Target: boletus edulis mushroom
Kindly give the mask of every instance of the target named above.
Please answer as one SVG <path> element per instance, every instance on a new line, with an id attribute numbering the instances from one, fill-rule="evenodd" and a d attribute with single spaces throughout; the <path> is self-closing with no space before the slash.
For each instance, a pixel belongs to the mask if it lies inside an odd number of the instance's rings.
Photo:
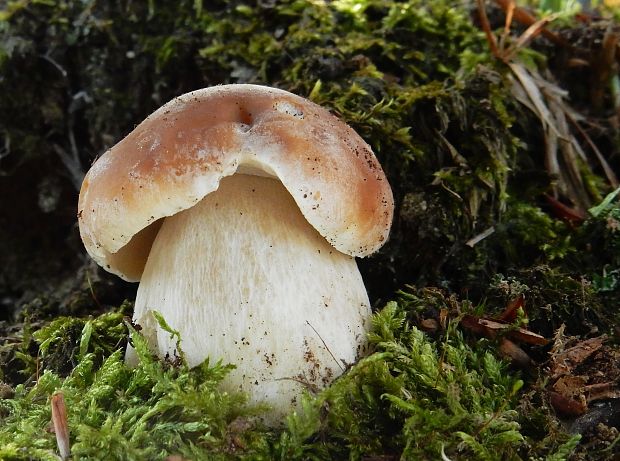
<path id="1" fill-rule="evenodd" d="M 78 214 L 81 237 L 89 254 L 102 267 L 128 281 L 140 281 L 133 315 L 155 352 L 162 356 L 175 354 L 176 341 L 161 329 L 151 313 L 156 310 L 182 336 L 181 346 L 191 367 L 209 358 L 237 364 L 222 386 L 249 393 L 250 402 L 270 404 L 276 416 L 291 410 L 304 387 L 321 389 L 342 373 L 365 347 L 370 314 L 369 300 L 354 258 L 367 256 L 380 248 L 387 239 L 393 215 L 393 196 L 386 177 L 369 146 L 351 128 L 322 107 L 283 90 L 253 85 L 223 85 L 187 93 L 162 106 L 95 162 L 84 179 L 79 198 Z"/>

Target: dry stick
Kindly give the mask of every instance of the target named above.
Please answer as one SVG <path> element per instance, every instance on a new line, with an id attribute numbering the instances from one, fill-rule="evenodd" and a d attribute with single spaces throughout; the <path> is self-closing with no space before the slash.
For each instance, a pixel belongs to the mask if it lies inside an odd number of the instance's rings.
<path id="1" fill-rule="evenodd" d="M 438 382 L 444 370 L 445 359 L 447 352 L 447 346 L 449 341 L 450 329 L 449 330 L 450 324 L 450 320 L 445 330 L 445 336 L 442 345 L 441 353 L 439 358 L 438 365 L 437 375 L 434 383 L 434 387 L 438 387 Z"/>
<path id="2" fill-rule="evenodd" d="M 499 43 L 499 48 L 503 50 L 505 46 L 506 41 L 510 34 L 514 11 L 516 7 L 514 0 L 510 0 L 506 7 L 505 11 L 506 15 L 504 29 L 501 35 Z"/>
<path id="3" fill-rule="evenodd" d="M 71 149 L 71 153 L 66 152 L 62 147 L 57 144 L 53 144 L 53 148 L 70 174 L 70 179 L 77 191 L 79 191 L 85 174 L 82 168 L 79 156 L 79 152 L 73 128 L 74 122 L 74 118 L 72 113 L 69 112 L 67 133 Z M 44 60 L 52 65 L 56 69 L 57 69 L 65 80 L 68 81 L 68 72 L 57 62 L 47 54 L 39 56 Z M 71 97 L 73 96 L 68 89 L 68 96 Z"/>
<path id="4" fill-rule="evenodd" d="M 590 137 L 580 125 L 577 120 L 573 117 L 571 113 L 567 112 L 566 116 L 569 122 L 576 128 L 579 133 L 585 140 L 595 154 L 599 163 L 603 169 L 606 176 L 608 180 L 611 184 L 613 188 L 619 188 L 619 182 L 614 172 L 596 145 Z"/>
<path id="5" fill-rule="evenodd" d="M 501 58 L 501 54 L 498 46 L 496 38 L 493 33 L 486 13 L 486 9 L 484 4 L 484 0 L 477 0 L 478 11 L 483 31 L 484 31 L 490 47 L 491 51 L 496 58 Z"/>
<path id="6" fill-rule="evenodd" d="M 61 459 L 66 460 L 70 455 L 70 446 L 68 422 L 66 407 L 62 392 L 56 392 L 51 399 L 51 404 L 52 422 Z"/>
<path id="7" fill-rule="evenodd" d="M 511 13 L 515 21 L 527 26 L 534 24 L 537 20 L 534 15 L 533 15 L 523 8 L 519 7 L 515 7 Z M 571 46 L 562 37 L 543 27 L 542 34 L 543 36 L 555 44 L 562 46 Z M 512 0 L 495 0 L 495 3 L 499 5 L 505 12 L 509 11 L 511 4 L 515 2 Z"/>
<path id="8" fill-rule="evenodd" d="M 35 381 L 38 382 L 40 377 L 40 349 L 37 353 L 37 356 L 35 362 L 36 366 L 35 375 Z"/>
<path id="9" fill-rule="evenodd" d="M 512 59 L 520 49 L 524 48 L 529 42 L 535 38 L 545 30 L 546 25 L 557 17 L 557 15 L 552 15 L 541 19 L 530 25 L 517 39 L 514 45 L 510 49 L 505 52 L 503 57 L 504 61 L 508 61 Z"/>
<path id="10" fill-rule="evenodd" d="M 493 225 L 482 232 L 468 240 L 465 244 L 466 245 L 472 248 L 481 241 L 493 234 L 495 231 L 495 229 Z"/>
<path id="11" fill-rule="evenodd" d="M 102 307 L 97 298 L 94 291 L 90 278 L 90 277 L 87 272 L 86 274 L 86 278 L 90 291 L 92 297 L 96 304 L 99 309 L 102 309 Z"/>
<path id="12" fill-rule="evenodd" d="M 561 171 L 561 178 L 567 188 L 566 192 L 569 198 L 580 208 L 587 209 L 591 204 L 579 166 L 580 151 L 574 147 L 578 143 L 570 132 L 566 116 L 566 111 L 565 106 L 559 97 L 545 92 L 546 98 L 548 105 L 560 134 L 558 141 L 559 150 L 564 167 Z"/>

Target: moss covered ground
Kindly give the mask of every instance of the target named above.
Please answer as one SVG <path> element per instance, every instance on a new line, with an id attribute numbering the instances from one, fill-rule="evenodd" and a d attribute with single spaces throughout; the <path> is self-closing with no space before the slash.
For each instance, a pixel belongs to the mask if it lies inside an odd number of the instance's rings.
<path id="1" fill-rule="evenodd" d="M 612 460 L 620 456 L 618 309 L 620 284 L 620 204 L 618 200 L 620 87 L 617 61 L 620 30 L 609 10 L 555 11 L 551 23 L 535 22 L 550 12 L 510 9 L 510 2 L 343 0 L 331 1 L 112 1 L 10 0 L 0 5 L 0 442 L 0 460 L 59 459 L 49 403 L 60 391 L 66 403 L 72 459 L 189 459 L 520 460 Z M 301 410 L 290 414 L 281 428 L 264 427 L 259 416 L 267 409 L 247 406 L 245 396 L 224 393 L 217 386 L 233 364 L 211 361 L 193 369 L 152 357 L 129 319 L 136 288 L 98 270 L 84 254 L 76 227 L 77 192 L 83 175 L 95 157 L 120 139 L 150 112 L 180 93 L 220 83 L 260 83 L 287 89 L 327 107 L 355 128 L 374 149 L 394 189 L 396 213 L 390 240 L 376 256 L 358 261 L 374 306 L 372 350 L 327 389 L 304 397 Z M 127 368 L 122 359 L 129 340 L 142 358 L 137 368 Z"/>

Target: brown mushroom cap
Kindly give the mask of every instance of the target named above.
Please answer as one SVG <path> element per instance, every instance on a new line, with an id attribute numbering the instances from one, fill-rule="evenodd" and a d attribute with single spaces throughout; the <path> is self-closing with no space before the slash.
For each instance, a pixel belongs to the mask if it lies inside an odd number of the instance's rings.
<path id="1" fill-rule="evenodd" d="M 339 251 L 354 256 L 367 256 L 381 247 L 387 238 L 393 215 L 393 199 L 391 190 L 382 169 L 370 148 L 350 127 L 323 108 L 305 99 L 282 90 L 254 85 L 224 85 L 194 91 L 178 97 L 158 109 L 94 163 L 84 180 L 79 196 L 78 215 L 81 236 L 87 250 L 99 265 L 127 280 L 139 280 L 161 219 L 191 207 L 217 188 L 221 179 L 240 171 L 277 177 L 292 196 L 309 223 Z"/>

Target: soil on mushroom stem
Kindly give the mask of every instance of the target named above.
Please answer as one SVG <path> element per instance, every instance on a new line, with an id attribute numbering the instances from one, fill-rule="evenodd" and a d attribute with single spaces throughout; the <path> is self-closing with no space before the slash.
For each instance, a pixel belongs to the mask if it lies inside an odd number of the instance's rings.
<path id="1" fill-rule="evenodd" d="M 290 412 L 291 401 L 297 402 L 304 389 L 318 390 L 326 386 L 365 351 L 371 311 L 368 296 L 354 258 L 337 251 L 306 220 L 293 199 L 279 180 L 259 176 L 236 174 L 221 180 L 219 188 L 193 207 L 165 219 L 152 246 L 137 293 L 134 319 L 160 356 L 177 356 L 176 339 L 160 329 L 151 312 L 156 310 L 173 329 L 180 333 L 183 356 L 192 367 L 207 359 L 222 360 L 238 365 L 223 382 L 231 390 L 242 390 L 249 393 L 251 403 L 267 403 L 273 406 L 273 420 Z"/>

